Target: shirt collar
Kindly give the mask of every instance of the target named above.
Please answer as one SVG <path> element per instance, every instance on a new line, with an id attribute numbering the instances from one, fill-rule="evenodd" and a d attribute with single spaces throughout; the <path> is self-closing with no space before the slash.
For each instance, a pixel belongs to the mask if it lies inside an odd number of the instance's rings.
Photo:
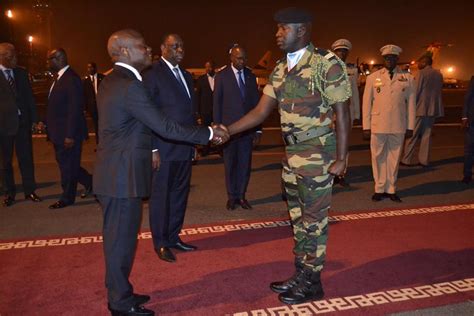
<path id="1" fill-rule="evenodd" d="M 291 53 L 287 53 L 287 58 L 295 58 L 295 56 L 302 56 L 308 47 L 309 45 L 306 46 L 296 51 Z"/>
<path id="2" fill-rule="evenodd" d="M 0 70 L 4 72 L 4 71 L 9 70 L 13 71 L 13 69 L 9 68 L 7 68 L 1 64 L 0 65 Z"/>
<path id="3" fill-rule="evenodd" d="M 170 69 L 170 70 L 174 71 L 172 70 L 176 68 L 179 69 L 179 65 L 174 66 L 168 61 L 163 57 L 161 57 L 162 59 L 167 65 Z"/>
<path id="4" fill-rule="evenodd" d="M 237 75 L 239 71 L 240 70 L 238 70 L 234 67 L 232 63 L 231 62 L 231 67 L 235 75 Z M 244 70 L 244 69 L 242 69 L 241 71 L 243 74 Z"/>
<path id="5" fill-rule="evenodd" d="M 59 70 L 57 74 L 58 74 L 57 80 L 59 80 L 59 79 L 65 72 L 69 67 L 69 65 L 67 65 L 64 67 L 60 70 Z"/>
<path id="6" fill-rule="evenodd" d="M 142 77 L 138 71 L 138 70 L 134 68 L 134 67 L 122 62 L 117 62 L 114 64 L 125 68 L 131 71 L 139 81 L 142 81 Z"/>

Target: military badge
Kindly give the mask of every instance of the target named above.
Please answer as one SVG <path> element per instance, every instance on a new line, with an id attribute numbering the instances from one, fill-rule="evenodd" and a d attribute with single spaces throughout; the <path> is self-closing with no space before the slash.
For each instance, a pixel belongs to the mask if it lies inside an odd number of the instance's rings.
<path id="1" fill-rule="evenodd" d="M 380 93 L 381 89 L 381 88 L 383 85 L 382 80 L 380 78 L 376 78 L 374 83 L 374 87 L 376 88 L 377 93 Z"/>

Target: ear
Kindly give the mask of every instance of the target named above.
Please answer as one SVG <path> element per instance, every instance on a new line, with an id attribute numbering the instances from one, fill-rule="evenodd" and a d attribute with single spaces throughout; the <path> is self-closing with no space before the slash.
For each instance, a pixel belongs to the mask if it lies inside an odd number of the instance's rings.
<path id="1" fill-rule="evenodd" d="M 303 24 L 299 26 L 298 25 L 296 32 L 298 38 L 300 38 L 304 37 L 307 32 L 307 27 Z"/>

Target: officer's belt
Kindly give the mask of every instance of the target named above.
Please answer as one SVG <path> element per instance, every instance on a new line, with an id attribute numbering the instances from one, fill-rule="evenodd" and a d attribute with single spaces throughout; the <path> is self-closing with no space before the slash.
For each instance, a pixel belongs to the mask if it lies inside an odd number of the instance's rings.
<path id="1" fill-rule="evenodd" d="M 328 126 L 324 126 L 326 127 L 322 127 L 312 128 L 306 131 L 285 134 L 283 137 L 283 140 L 286 146 L 300 143 L 317 137 L 320 137 L 327 134 L 332 132 L 334 130 Z"/>

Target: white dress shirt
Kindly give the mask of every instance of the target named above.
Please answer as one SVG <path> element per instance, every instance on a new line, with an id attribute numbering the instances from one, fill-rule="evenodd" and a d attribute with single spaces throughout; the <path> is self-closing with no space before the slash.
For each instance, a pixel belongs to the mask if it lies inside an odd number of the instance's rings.
<path id="1" fill-rule="evenodd" d="M 207 74 L 207 78 L 212 92 L 213 90 L 214 92 L 214 82 L 215 78 L 214 77 L 209 75 L 210 74 Z"/>
<path id="2" fill-rule="evenodd" d="M 239 73 L 238 75 L 239 70 L 238 70 L 234 67 L 232 63 L 231 62 L 231 67 L 233 71 L 237 81 L 238 84 L 239 82 Z M 245 81 L 244 70 L 243 68 L 241 71 L 241 77 L 245 85 Z"/>
<path id="3" fill-rule="evenodd" d="M 288 71 L 289 71 L 295 66 L 296 66 L 302 57 L 307 48 L 307 45 L 306 47 L 291 53 L 287 53 L 287 59 Z"/>

